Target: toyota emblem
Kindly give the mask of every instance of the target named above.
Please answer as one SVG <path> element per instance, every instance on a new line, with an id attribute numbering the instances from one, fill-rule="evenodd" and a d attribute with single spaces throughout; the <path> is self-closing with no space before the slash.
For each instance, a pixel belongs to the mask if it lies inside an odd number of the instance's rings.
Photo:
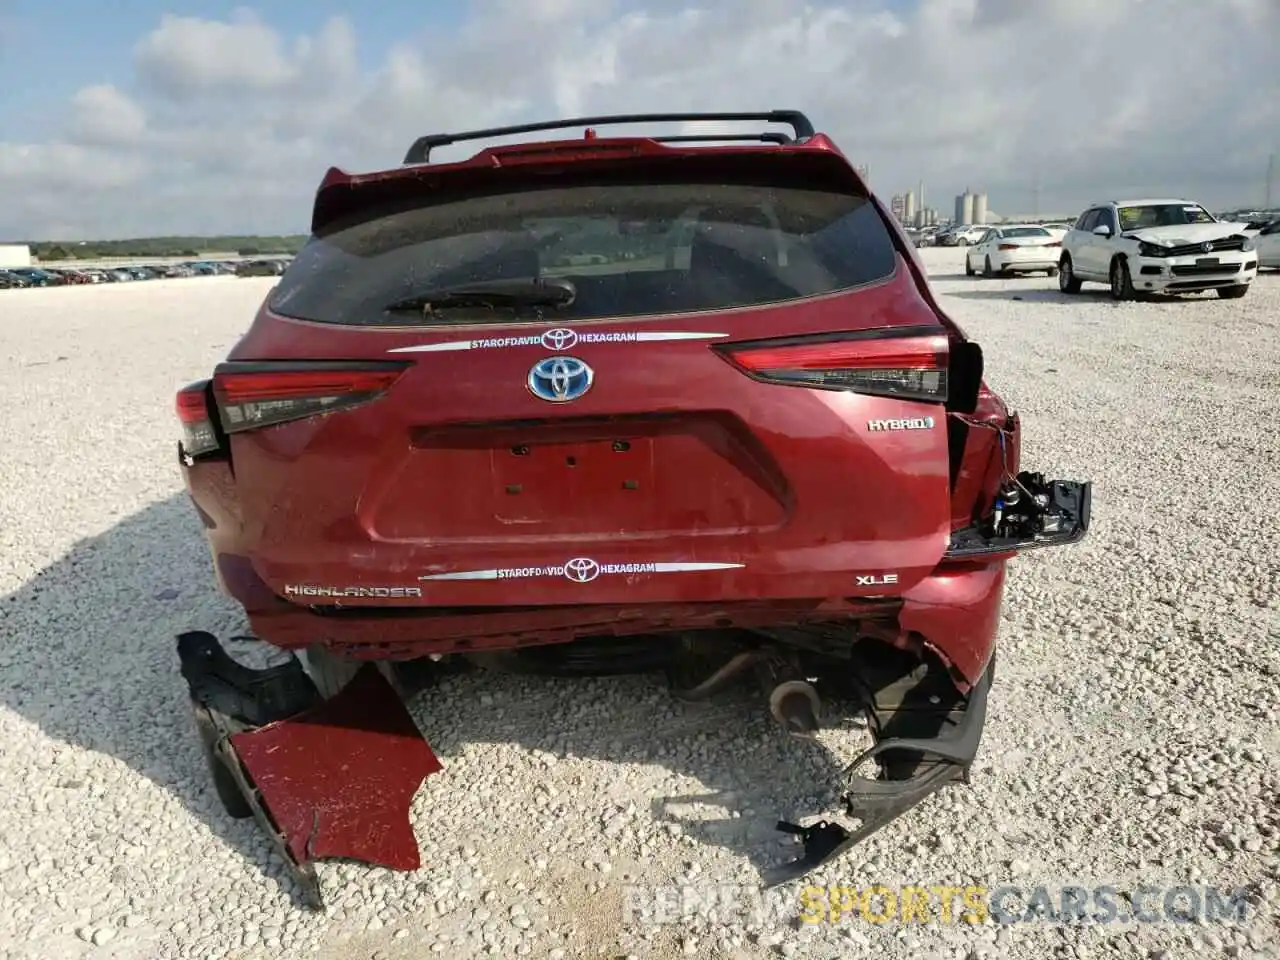
<path id="1" fill-rule="evenodd" d="M 1201 248 L 1203 252 L 1208 253 L 1213 250 L 1213 245 L 1210 241 L 1205 243 L 1203 243 Z"/>
<path id="2" fill-rule="evenodd" d="M 555 352 L 571 349 L 578 342 L 578 335 L 574 330 L 565 328 L 558 328 L 544 332 L 540 339 L 544 347 Z"/>
<path id="3" fill-rule="evenodd" d="M 534 365 L 528 375 L 527 382 L 528 388 L 533 395 L 546 401 L 560 403 L 575 400 L 590 390 L 595 373 L 583 360 L 569 356 L 554 356 L 545 359 Z"/>
<path id="4" fill-rule="evenodd" d="M 575 558 L 567 561 L 564 566 L 564 572 L 567 579 L 579 583 L 591 582 L 600 575 L 600 566 L 596 561 L 586 558 Z"/>

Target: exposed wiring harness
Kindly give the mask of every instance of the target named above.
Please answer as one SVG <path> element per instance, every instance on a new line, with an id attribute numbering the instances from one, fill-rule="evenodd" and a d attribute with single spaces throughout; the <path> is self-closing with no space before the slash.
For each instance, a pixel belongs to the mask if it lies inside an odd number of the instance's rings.
<path id="1" fill-rule="evenodd" d="M 1007 438 L 1010 432 L 1005 426 L 987 421 L 975 419 L 968 415 L 952 412 L 948 414 L 968 426 L 992 430 L 997 433 L 1000 448 L 1002 472 L 1000 488 L 1003 489 L 1011 484 L 1016 486 L 1029 497 L 1033 497 L 1032 492 L 1010 471 L 1007 456 Z"/>

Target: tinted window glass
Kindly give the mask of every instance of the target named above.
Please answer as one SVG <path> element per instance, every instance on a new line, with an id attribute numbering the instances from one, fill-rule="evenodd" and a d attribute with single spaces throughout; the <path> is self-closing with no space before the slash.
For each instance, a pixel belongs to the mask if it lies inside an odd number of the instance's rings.
<path id="1" fill-rule="evenodd" d="M 285 273 L 272 296 L 271 309 L 286 316 L 344 324 L 422 323 L 421 318 L 385 313 L 388 304 L 437 288 L 494 279 L 566 276 L 578 288 L 573 304 L 547 312 L 548 319 L 564 320 L 668 313 L 747 306 L 827 294 L 886 278 L 895 270 L 896 254 L 888 229 L 865 197 L 812 190 L 722 183 L 579 186 L 481 196 L 393 213 L 309 241 Z M 470 307 L 439 312 L 431 322 L 510 321 L 511 313 Z"/>
<path id="2" fill-rule="evenodd" d="M 1086 212 L 1081 218 L 1078 224 L 1077 229 L 1084 231 L 1090 231 L 1097 225 L 1099 213 L 1098 209 L 1093 209 Z"/>
<path id="3" fill-rule="evenodd" d="M 1048 231 L 1039 227 L 1017 227 L 1013 228 L 1008 228 L 1002 231 L 1002 235 L 1007 238 L 1022 237 L 1046 237 L 1050 235 Z"/>

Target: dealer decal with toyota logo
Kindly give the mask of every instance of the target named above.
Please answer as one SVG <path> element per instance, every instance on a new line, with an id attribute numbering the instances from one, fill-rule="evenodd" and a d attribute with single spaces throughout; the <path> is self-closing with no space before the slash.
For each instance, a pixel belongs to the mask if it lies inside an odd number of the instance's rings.
<path id="1" fill-rule="evenodd" d="M 571 558 L 560 565 L 485 569 L 432 574 L 419 577 L 421 581 L 493 580 L 560 577 L 579 583 L 591 582 L 602 576 L 698 572 L 737 569 L 745 567 L 740 563 L 698 562 L 667 562 L 602 564 L 591 558 Z"/>
<path id="2" fill-rule="evenodd" d="M 637 331 L 581 331 L 568 328 L 555 328 L 540 334 L 447 341 L 398 347 L 387 350 L 391 354 L 447 352 L 538 346 L 557 352 L 584 344 L 625 343 L 647 343 L 671 341 L 696 341 L 727 338 L 728 334 L 715 332 L 643 330 Z"/>

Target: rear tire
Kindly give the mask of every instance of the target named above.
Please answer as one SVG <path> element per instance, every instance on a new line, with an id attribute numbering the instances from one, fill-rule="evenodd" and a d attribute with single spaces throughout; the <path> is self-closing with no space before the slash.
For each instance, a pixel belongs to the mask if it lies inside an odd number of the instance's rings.
<path id="1" fill-rule="evenodd" d="M 1064 254 L 1060 262 L 1058 272 L 1059 286 L 1060 292 L 1071 294 L 1078 293 L 1081 289 L 1082 283 L 1074 274 L 1072 263 L 1070 256 Z"/>
<path id="2" fill-rule="evenodd" d="M 1216 288 L 1217 296 L 1222 299 L 1238 299 L 1243 297 L 1249 292 L 1250 284 L 1239 284 L 1234 286 Z"/>
<path id="3" fill-rule="evenodd" d="M 966 254 L 965 263 L 965 275 L 972 278 L 976 272 L 972 266 L 968 256 Z"/>
<path id="4" fill-rule="evenodd" d="M 989 256 L 985 257 L 983 275 L 985 277 L 990 278 L 995 275 L 990 258 Z"/>

